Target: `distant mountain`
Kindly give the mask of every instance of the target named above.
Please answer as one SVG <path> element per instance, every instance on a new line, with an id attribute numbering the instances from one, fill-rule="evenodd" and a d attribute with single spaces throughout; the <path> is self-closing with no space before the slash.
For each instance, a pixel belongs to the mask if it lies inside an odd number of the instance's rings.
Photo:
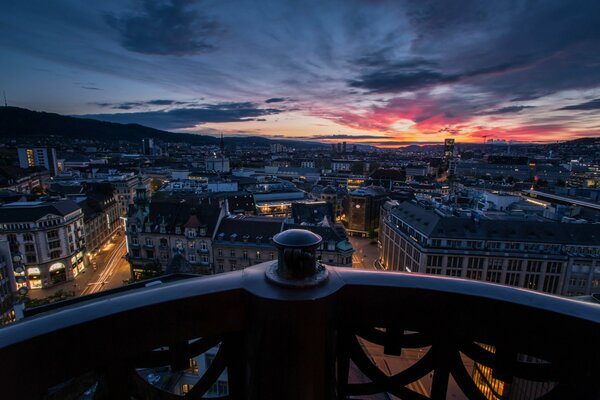
<path id="1" fill-rule="evenodd" d="M 91 119 L 68 116 L 52 113 L 40 112 L 14 107 L 0 107 L 0 138 L 16 138 L 26 136 L 32 137 L 39 136 L 46 137 L 51 135 L 63 137 L 69 139 L 110 140 L 124 140 L 138 143 L 144 138 L 153 138 L 171 142 L 185 142 L 196 145 L 219 145 L 220 139 L 212 136 L 193 134 L 168 132 L 136 124 L 124 124 L 107 122 Z M 324 147 L 328 145 L 316 142 L 284 140 L 276 140 L 253 136 L 243 137 L 228 137 L 224 139 L 226 146 L 237 145 L 247 145 L 268 146 L 273 143 L 278 143 L 295 147 Z"/>

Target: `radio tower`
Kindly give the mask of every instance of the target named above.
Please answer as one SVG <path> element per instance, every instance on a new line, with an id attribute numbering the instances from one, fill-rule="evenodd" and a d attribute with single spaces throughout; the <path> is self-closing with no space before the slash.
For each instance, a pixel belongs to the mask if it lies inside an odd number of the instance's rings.
<path id="1" fill-rule="evenodd" d="M 7 107 L 8 107 L 7 103 L 6 94 L 4 90 L 3 92 L 4 102 L 4 106 Z"/>

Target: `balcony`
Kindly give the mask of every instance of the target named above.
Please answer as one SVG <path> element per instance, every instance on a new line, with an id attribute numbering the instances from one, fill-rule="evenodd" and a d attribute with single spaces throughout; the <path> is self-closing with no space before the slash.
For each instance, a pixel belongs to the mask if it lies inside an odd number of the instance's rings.
<path id="1" fill-rule="evenodd" d="M 182 398 L 147 382 L 135 369 L 168 366 L 173 372 L 187 369 L 190 358 L 220 344 L 217 356 L 184 398 L 201 399 L 226 368 L 228 377 L 230 398 L 269 399 L 329 399 L 364 398 L 376 393 L 390 393 L 402 399 L 445 399 L 448 386 L 454 382 L 468 399 L 485 398 L 462 359 L 466 357 L 492 370 L 492 377 L 508 383 L 519 380 L 548 383 L 543 399 L 591 399 L 600 397 L 600 306 L 509 287 L 467 280 L 397 273 L 373 272 L 323 266 L 315 262 L 316 237 L 291 237 L 287 230 L 274 238 L 279 250 L 279 261 L 260 264 L 242 271 L 173 281 L 163 276 L 149 285 L 138 283 L 132 288 L 68 300 L 62 308 L 59 303 L 32 317 L 0 330 L 0 359 L 5 367 L 0 377 L 2 398 L 75 398 L 94 386 L 96 399 L 173 399 Z M 364 350 L 363 340 L 380 345 L 385 356 L 396 357 L 415 348 L 425 349 L 423 356 L 406 368 L 391 374 L 379 368 Z M 427 395 L 415 391 L 413 382 L 430 375 L 431 385 Z M 522 354 L 544 362 L 524 362 Z M 356 370 L 364 378 L 356 381 Z"/>

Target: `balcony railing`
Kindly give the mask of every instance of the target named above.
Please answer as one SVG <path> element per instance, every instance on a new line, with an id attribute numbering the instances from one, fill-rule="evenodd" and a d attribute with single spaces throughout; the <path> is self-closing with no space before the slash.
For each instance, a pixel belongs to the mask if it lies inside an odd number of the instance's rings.
<path id="1" fill-rule="evenodd" d="M 275 237 L 279 250 L 279 261 L 260 264 L 242 271 L 175 281 L 159 281 L 88 298 L 71 299 L 63 308 L 54 303 L 51 309 L 0 330 L 0 359 L 4 367 L 0 376 L 0 394 L 2 399 L 73 398 L 91 390 L 94 399 L 179 399 L 183 398 L 150 383 L 135 370 L 169 365 L 170 372 L 188 369 L 189 359 L 221 344 L 213 361 L 184 398 L 201 399 L 226 369 L 230 399 L 333 399 L 360 398 L 377 393 L 389 393 L 403 399 L 446 399 L 450 376 L 467 398 L 486 399 L 464 362 L 465 357 L 493 372 L 490 377 L 509 384 L 521 380 L 540 383 L 542 399 L 600 399 L 600 306 L 499 285 L 458 279 L 396 273 L 372 272 L 323 266 L 315 262 L 314 243 L 305 237 Z M 383 352 L 392 358 L 411 348 L 424 348 L 424 355 L 405 369 L 391 373 L 381 370 L 363 348 L 364 340 L 382 346 Z M 413 383 L 426 376 L 432 382 L 426 394 L 416 391 Z M 525 355 L 537 361 L 525 363 Z M 356 370 L 363 378 L 355 380 Z"/>

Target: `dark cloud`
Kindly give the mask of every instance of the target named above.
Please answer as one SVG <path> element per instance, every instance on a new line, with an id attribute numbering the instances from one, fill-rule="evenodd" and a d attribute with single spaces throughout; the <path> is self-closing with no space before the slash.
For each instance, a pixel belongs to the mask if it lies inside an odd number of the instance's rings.
<path id="1" fill-rule="evenodd" d="M 206 52 L 214 49 L 214 38 L 221 30 L 219 24 L 214 20 L 200 13 L 197 9 L 197 2 L 190 0 L 137 0 L 135 11 L 118 15 L 114 14 L 107 14 L 104 19 L 119 35 L 121 45 L 128 50 L 139 53 L 161 55 L 172 55 L 181 56 Z"/>
<path id="2" fill-rule="evenodd" d="M 352 87 L 367 89 L 372 92 L 379 93 L 393 92 L 414 91 L 428 87 L 443 84 L 455 83 L 465 79 L 472 78 L 498 73 L 502 73 L 518 67 L 519 64 L 503 63 L 498 65 L 484 67 L 480 69 L 468 71 L 460 73 L 452 73 L 448 74 L 440 71 L 426 68 L 413 68 L 413 64 L 402 65 L 394 64 L 390 66 L 387 65 L 364 74 L 357 79 L 349 82 Z"/>
<path id="3" fill-rule="evenodd" d="M 100 88 L 93 86 L 79 86 L 82 88 L 88 90 L 101 90 Z"/>
<path id="4" fill-rule="evenodd" d="M 574 105 L 566 106 L 558 109 L 561 110 L 595 110 L 600 109 L 600 97 L 599 99 L 595 99 L 587 102 Z"/>
<path id="5" fill-rule="evenodd" d="M 164 99 L 154 99 L 156 100 L 142 101 L 133 101 L 113 103 L 107 102 L 102 102 L 90 103 L 98 106 L 118 110 L 128 110 L 151 107 L 152 106 L 189 106 L 198 105 L 198 101 L 184 101 Z"/>
<path id="6" fill-rule="evenodd" d="M 498 109 L 476 113 L 474 114 L 477 115 L 489 115 L 504 114 L 517 113 L 525 109 L 534 108 L 536 107 L 532 106 L 506 106 L 508 107 L 503 107 Z"/>
<path id="7" fill-rule="evenodd" d="M 265 103 L 272 103 L 283 102 L 287 100 L 287 98 L 279 97 L 273 97 L 275 98 L 270 98 L 266 100 L 265 99 Z"/>
<path id="8" fill-rule="evenodd" d="M 168 110 L 109 114 L 98 114 L 78 115 L 78 117 L 91 118 L 110 122 L 127 123 L 135 123 L 160 129 L 177 129 L 190 128 L 200 124 L 209 123 L 237 122 L 242 121 L 252 121 L 256 120 L 260 117 L 276 114 L 282 111 L 272 108 L 258 108 L 256 104 L 249 102 L 234 102 L 230 103 L 205 104 L 200 107 L 186 108 L 176 108 Z M 127 106 L 123 104 L 120 106 Z"/>

